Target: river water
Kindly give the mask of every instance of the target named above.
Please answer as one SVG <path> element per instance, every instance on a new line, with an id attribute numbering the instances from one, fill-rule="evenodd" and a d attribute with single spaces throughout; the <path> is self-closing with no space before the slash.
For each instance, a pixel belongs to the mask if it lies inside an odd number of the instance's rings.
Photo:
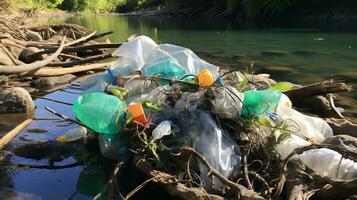
<path id="1" fill-rule="evenodd" d="M 45 22 L 51 24 L 66 22 L 82 25 L 98 32 L 115 31 L 108 38 L 113 42 L 125 41 L 132 34 L 146 35 L 161 43 L 171 43 L 187 47 L 191 49 L 204 59 L 217 65 L 244 70 L 254 61 L 254 71 L 271 73 L 276 80 L 305 84 L 332 78 L 349 80 L 355 87 L 357 78 L 357 34 L 353 32 L 342 32 L 326 28 L 316 29 L 290 26 L 262 28 L 245 25 L 239 25 L 223 20 L 173 17 L 135 17 L 109 15 L 79 16 L 65 19 L 61 18 L 51 19 Z M 55 120 L 37 120 L 33 123 L 8 145 L 6 151 L 1 151 L 2 163 L 7 162 L 18 163 L 41 166 L 49 166 L 44 169 L 31 169 L 0 167 L 0 199 L 16 196 L 26 199 L 89 199 L 100 192 L 113 166 L 113 162 L 101 159 L 96 145 L 91 145 L 89 150 L 86 145 L 78 144 L 62 146 L 55 143 L 53 139 L 76 126 L 57 119 Z M 48 106 L 70 117 L 74 117 L 70 106 L 59 104 L 45 100 L 37 99 L 35 117 L 40 118 L 56 118 L 45 110 L 43 106 Z M 81 91 L 77 87 L 67 87 L 63 90 L 48 94 L 46 97 L 72 103 Z M 9 116 L 0 116 L 1 120 L 0 133 L 4 133 L 11 128 L 13 122 Z M 86 162 L 61 169 L 54 169 L 51 165 L 64 166 L 84 160 Z M 344 94 L 355 105 L 357 97 L 356 93 Z M 49 132 L 41 133 L 32 133 L 30 128 L 45 128 Z M 48 145 L 35 144 L 41 141 Z M 31 147 L 25 147 L 27 143 L 32 143 Z M 14 154 L 10 152 L 17 148 Z"/>
<path id="2" fill-rule="evenodd" d="M 229 21 L 203 18 L 165 17 L 148 17 L 101 15 L 79 16 L 64 19 L 60 18 L 52 19 L 46 22 L 52 24 L 65 22 L 78 24 L 100 32 L 113 30 L 114 34 L 107 37 L 113 42 L 125 41 L 131 34 L 146 35 L 161 43 L 172 43 L 190 48 L 200 56 L 210 62 L 223 66 L 227 66 L 244 70 L 254 61 L 254 71 L 270 73 L 275 79 L 304 84 L 325 80 L 330 78 L 347 80 L 356 87 L 357 80 L 357 32 L 344 32 L 337 29 L 330 29 L 329 26 L 318 24 L 314 26 L 304 27 L 304 24 L 294 25 L 293 23 L 279 26 L 259 27 L 247 24 L 237 24 Z M 357 99 L 357 93 L 349 95 Z"/>

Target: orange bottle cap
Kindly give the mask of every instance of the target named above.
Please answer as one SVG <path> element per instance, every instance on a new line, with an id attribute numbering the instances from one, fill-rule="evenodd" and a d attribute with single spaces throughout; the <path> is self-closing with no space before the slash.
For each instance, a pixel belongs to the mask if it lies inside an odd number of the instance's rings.
<path id="1" fill-rule="evenodd" d="M 214 82 L 214 78 L 212 74 L 209 70 L 205 69 L 206 70 L 203 70 L 197 74 L 198 80 L 199 85 L 203 87 L 206 87 L 212 85 Z"/>

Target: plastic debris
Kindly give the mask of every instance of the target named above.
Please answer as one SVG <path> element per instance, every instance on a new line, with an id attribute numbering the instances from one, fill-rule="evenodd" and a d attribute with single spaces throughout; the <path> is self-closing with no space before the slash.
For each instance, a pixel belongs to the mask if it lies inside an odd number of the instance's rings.
<path id="1" fill-rule="evenodd" d="M 73 111 L 78 119 L 90 128 L 99 133 L 108 134 L 113 134 L 117 133 L 121 130 L 120 125 L 123 120 L 124 116 L 125 102 L 122 101 L 115 96 L 110 95 L 103 93 L 88 93 L 78 97 L 73 106 Z"/>
<path id="2" fill-rule="evenodd" d="M 160 139 L 164 136 L 170 135 L 171 133 L 171 123 L 173 122 L 169 121 L 162 121 L 152 132 L 152 136 L 154 140 L 156 140 Z"/>
<path id="3" fill-rule="evenodd" d="M 139 36 L 130 41 L 125 43 L 112 54 L 120 58 L 105 72 L 88 79 L 81 84 L 87 93 L 79 97 L 74 104 L 73 109 L 77 119 L 98 133 L 99 144 L 101 153 L 108 158 L 121 158 L 130 152 L 130 136 L 140 135 L 140 140 L 146 152 L 153 153 L 153 159 L 163 164 L 168 152 L 186 145 L 191 146 L 207 160 L 209 164 L 227 179 L 238 174 L 242 177 L 241 160 L 241 147 L 236 142 L 244 142 L 240 139 L 240 133 L 246 134 L 249 141 L 252 131 L 272 144 L 272 149 L 267 142 L 265 147 L 276 151 L 270 151 L 281 161 L 296 149 L 313 144 L 321 143 L 327 138 L 333 136 L 332 129 L 323 119 L 306 115 L 295 110 L 289 98 L 283 93 L 292 89 L 293 85 L 287 82 L 283 82 L 270 84 L 255 84 L 252 77 L 259 79 L 267 78 L 266 75 L 252 75 L 248 76 L 241 72 L 232 73 L 229 78 L 219 74 L 219 68 L 202 60 L 189 49 L 169 44 L 157 44 L 146 36 Z M 357 163 L 353 160 L 342 158 L 341 154 L 333 150 L 323 148 L 310 150 L 293 157 L 300 159 L 306 166 L 320 175 L 343 179 L 357 178 Z M 213 188 L 222 189 L 224 184 L 217 179 L 212 179 L 208 176 L 209 170 L 202 162 L 198 161 L 199 175 L 202 185 L 207 189 Z M 182 145 L 171 147 L 172 143 Z M 70 141 L 62 138 L 61 141 Z"/>
<path id="4" fill-rule="evenodd" d="M 85 127 L 81 126 L 75 128 L 70 130 L 63 135 L 56 138 L 56 142 L 57 141 L 62 143 L 71 142 L 84 138 L 88 137 L 87 136 L 87 129 Z"/>

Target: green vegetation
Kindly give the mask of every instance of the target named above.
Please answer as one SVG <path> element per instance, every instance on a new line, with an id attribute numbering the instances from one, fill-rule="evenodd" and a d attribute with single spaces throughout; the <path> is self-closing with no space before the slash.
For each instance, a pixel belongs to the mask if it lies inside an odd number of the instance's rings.
<path id="1" fill-rule="evenodd" d="M 351 0 L 342 0 L 338 3 L 332 0 L 248 0 L 17 0 L 22 2 L 30 7 L 53 8 L 74 12 L 96 13 L 111 12 L 126 12 L 149 8 L 174 12 L 179 12 L 188 15 L 213 16 L 239 16 L 245 18 L 249 18 L 270 17 L 279 16 L 286 13 L 297 13 L 301 15 L 319 12 L 324 13 L 334 12 L 335 13 L 340 11 L 344 13 L 351 11 L 351 13 L 357 10 L 357 1 Z M 9 0 L 1 0 L 5 2 Z"/>

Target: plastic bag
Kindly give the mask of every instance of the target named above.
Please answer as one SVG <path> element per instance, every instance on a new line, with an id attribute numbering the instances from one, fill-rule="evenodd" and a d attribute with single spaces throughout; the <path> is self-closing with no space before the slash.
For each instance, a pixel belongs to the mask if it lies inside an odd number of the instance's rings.
<path id="1" fill-rule="evenodd" d="M 234 88 L 230 86 L 226 86 L 226 87 L 217 88 L 214 94 L 214 98 L 213 105 L 215 113 L 221 118 L 225 119 L 229 119 L 238 118 L 240 115 L 242 107 L 242 103 L 244 99 L 244 97 L 242 93 L 240 93 Z"/>
<path id="2" fill-rule="evenodd" d="M 241 161 L 239 149 L 237 145 L 230 137 L 230 136 L 218 128 L 216 124 L 210 115 L 206 113 L 200 113 L 198 120 L 194 117 L 190 119 L 190 123 L 186 124 L 189 128 L 187 128 L 187 132 L 188 136 L 194 141 L 194 149 L 201 153 L 213 167 L 226 177 L 228 177 L 235 171 L 239 170 Z M 205 187 L 208 188 L 210 187 L 210 179 L 207 175 L 208 171 L 205 165 L 200 162 L 199 165 L 201 178 Z M 223 187 L 222 183 L 218 180 L 214 178 L 214 185 L 217 187 Z"/>
<path id="3" fill-rule="evenodd" d="M 303 114 L 289 107 L 289 103 L 287 101 L 288 97 L 283 94 L 281 100 L 278 105 L 276 111 L 277 115 L 278 115 L 280 120 L 285 120 L 287 126 L 290 131 L 295 133 L 295 135 L 299 135 L 305 137 L 311 141 L 318 142 L 322 142 L 325 138 L 333 135 L 333 132 L 331 128 L 323 119 L 306 115 Z M 291 106 L 291 101 L 290 104 Z"/>
<path id="4" fill-rule="evenodd" d="M 182 76 L 184 70 L 188 74 L 197 74 L 206 69 L 210 71 L 215 79 L 219 76 L 218 67 L 207 62 L 201 59 L 194 53 L 190 50 L 186 48 L 169 44 L 163 44 L 157 45 L 151 38 L 144 36 L 138 36 L 132 40 L 121 45 L 118 49 L 113 52 L 113 55 L 119 57 L 117 61 L 112 64 L 109 69 L 103 74 L 94 78 L 84 81 L 83 88 L 91 92 L 104 91 L 102 86 L 109 82 L 112 78 L 120 76 L 127 76 L 132 74 L 136 71 L 145 71 L 150 67 L 168 60 L 174 61 L 182 70 L 179 71 L 178 77 Z"/>
<path id="5" fill-rule="evenodd" d="M 341 154 L 333 150 L 325 148 L 319 149 L 314 149 L 306 151 L 298 156 L 305 165 L 314 171 L 318 174 L 322 176 L 328 176 L 332 178 L 344 179 L 344 180 L 356 178 L 357 176 L 357 163 L 349 159 L 341 158 Z"/>
<path id="6" fill-rule="evenodd" d="M 173 122 L 166 120 L 164 121 L 162 121 L 152 132 L 152 136 L 154 140 L 156 140 L 160 139 L 164 136 L 172 134 L 171 133 L 171 123 Z"/>

